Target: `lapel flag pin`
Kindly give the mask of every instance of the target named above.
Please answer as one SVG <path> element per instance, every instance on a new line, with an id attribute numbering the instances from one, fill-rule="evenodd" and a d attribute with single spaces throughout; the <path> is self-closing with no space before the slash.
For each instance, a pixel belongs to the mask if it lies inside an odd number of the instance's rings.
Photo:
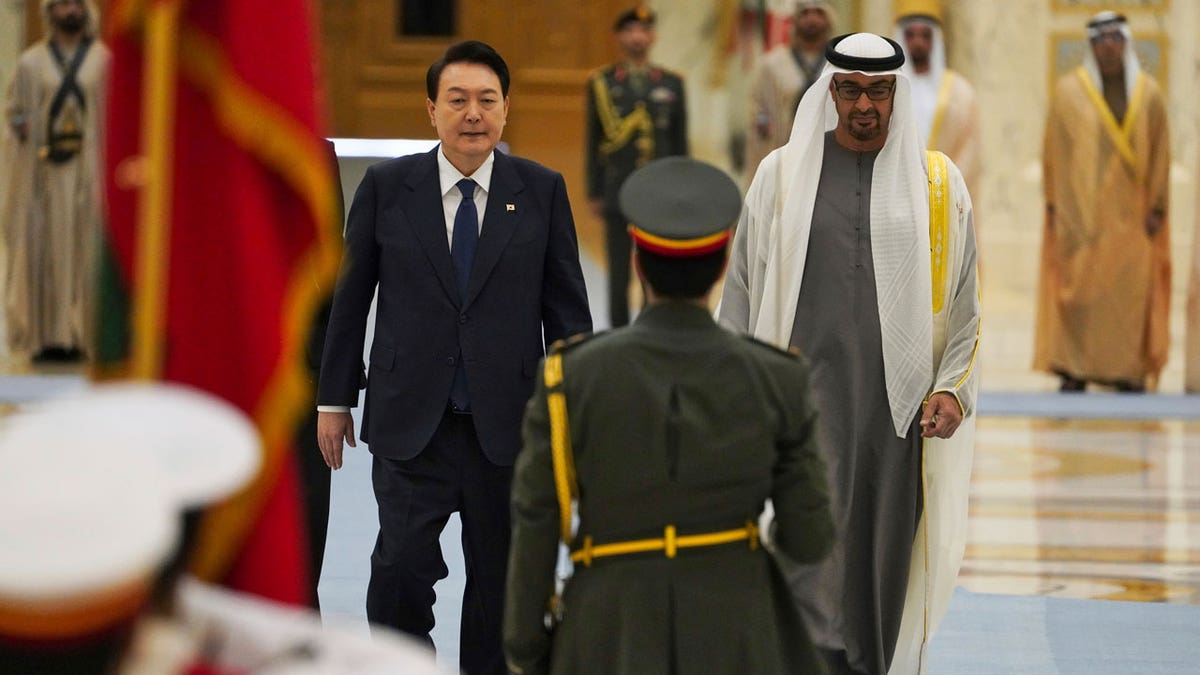
<path id="1" fill-rule="evenodd" d="M 507 204 L 506 205 L 506 211 L 511 212 L 515 211 L 515 205 L 510 203 L 509 203 Z"/>

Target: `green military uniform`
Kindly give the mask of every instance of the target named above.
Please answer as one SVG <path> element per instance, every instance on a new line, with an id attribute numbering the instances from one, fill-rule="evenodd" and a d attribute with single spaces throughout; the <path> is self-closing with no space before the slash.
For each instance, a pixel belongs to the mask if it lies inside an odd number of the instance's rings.
<path id="1" fill-rule="evenodd" d="M 629 317 L 628 296 L 630 243 L 626 230 L 628 221 L 622 214 L 617 203 L 619 189 L 630 174 L 653 159 L 689 154 L 684 86 L 681 76 L 654 65 L 637 72 L 624 64 L 614 64 L 596 71 L 590 79 L 587 88 L 587 185 L 589 199 L 603 199 L 605 205 L 606 245 L 608 254 L 610 315 L 613 326 L 626 325 Z"/>
<path id="2" fill-rule="evenodd" d="M 800 358 L 720 328 L 699 302 L 660 299 L 647 307 L 632 326 L 560 346 L 549 355 L 524 419 L 524 446 L 515 466 L 512 502 L 512 539 L 506 600 L 505 647 L 511 673 L 811 673 L 820 671 L 788 590 L 769 554 L 760 546 L 757 523 L 766 499 L 772 499 L 776 515 L 771 538 L 778 551 L 799 562 L 819 561 L 829 550 L 833 537 L 824 462 L 820 459 L 807 364 Z M 686 171 L 651 172 L 659 164 L 708 166 L 682 159 L 656 162 L 632 177 L 662 193 L 656 212 L 704 212 L 707 184 Z M 555 562 L 563 535 L 570 540 L 575 568 L 559 600 L 555 595 Z M 645 229 L 667 252 L 678 237 L 646 224 Z M 673 181 L 695 183 L 696 200 L 673 193 Z M 732 194 L 728 217 L 735 218 L 739 207 L 736 187 L 721 173 Z M 571 494 L 577 502 L 578 529 L 570 531 Z M 545 622 L 550 605 L 562 622 L 550 630 Z M 695 238 L 711 249 L 712 235 Z M 640 256 L 645 245 L 634 229 Z M 698 201 L 695 211 L 678 205 Z"/>

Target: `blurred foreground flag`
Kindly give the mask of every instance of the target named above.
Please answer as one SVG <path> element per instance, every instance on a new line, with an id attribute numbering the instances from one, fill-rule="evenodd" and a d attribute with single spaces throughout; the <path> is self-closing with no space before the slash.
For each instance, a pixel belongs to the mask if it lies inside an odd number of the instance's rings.
<path id="1" fill-rule="evenodd" d="M 108 127 L 107 170 L 108 227 L 98 323 L 97 376 L 182 382 L 221 396 L 250 414 L 263 438 L 263 468 L 250 487 L 205 517 L 193 570 L 201 578 L 277 600 L 302 604 L 309 600 L 308 553 L 293 440 L 296 426 L 314 403 L 303 351 L 314 312 L 332 289 L 340 253 L 340 223 L 335 220 L 335 183 L 322 138 L 315 67 L 315 44 L 309 0 L 114 0 L 109 7 L 107 40 L 114 53 Z"/>

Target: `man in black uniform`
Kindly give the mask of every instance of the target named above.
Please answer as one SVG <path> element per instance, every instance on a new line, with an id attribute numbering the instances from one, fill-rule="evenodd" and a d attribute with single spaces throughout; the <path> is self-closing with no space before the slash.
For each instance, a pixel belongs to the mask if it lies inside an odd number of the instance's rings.
<path id="1" fill-rule="evenodd" d="M 707 296 L 724 268 L 731 225 L 740 212 L 740 195 L 732 180 L 716 168 L 684 157 L 657 160 L 632 175 L 620 192 L 620 206 L 633 222 L 634 261 L 648 304 L 632 326 L 557 346 L 546 360 L 523 424 L 523 447 L 515 468 L 512 503 L 512 543 L 507 577 L 504 635 L 510 673 L 812 673 L 821 671 L 785 583 L 760 543 L 759 519 L 767 499 L 773 500 L 775 520 L 763 535 L 785 556 L 806 563 L 825 557 L 833 537 L 824 464 L 818 451 L 815 413 L 809 388 L 807 364 L 794 355 L 720 329 L 707 311 Z M 555 569 L 560 540 L 569 543 L 576 568 L 560 599 L 555 594 Z M 560 624 L 547 630 L 547 608 Z M 577 504 L 578 530 L 571 529 Z"/>
<path id="2" fill-rule="evenodd" d="M 589 200 L 592 212 L 605 220 L 610 319 L 615 328 L 629 323 L 630 240 L 626 228 L 628 221 L 618 208 L 617 197 L 621 185 L 634 170 L 657 158 L 688 154 L 686 107 L 682 77 L 649 62 L 649 51 L 655 40 L 655 15 L 643 6 L 621 14 L 614 25 L 614 33 L 623 60 L 596 71 L 588 82 L 587 141 L 586 156 Z"/>

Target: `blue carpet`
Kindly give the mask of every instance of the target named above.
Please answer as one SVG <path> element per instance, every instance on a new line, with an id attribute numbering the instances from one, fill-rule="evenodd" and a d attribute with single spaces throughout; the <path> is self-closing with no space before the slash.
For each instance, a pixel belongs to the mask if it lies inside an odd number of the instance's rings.
<path id="1" fill-rule="evenodd" d="M 1200 419 L 1200 394 L 1140 394 L 1101 392 L 1091 392 L 1075 394 L 1061 394 L 1057 392 L 1026 393 L 1022 392 L 993 392 L 985 391 L 980 394 L 978 406 L 980 417 L 1027 417 L 1050 418 L 1145 420 L 1178 419 L 1191 420 Z"/>
<path id="2" fill-rule="evenodd" d="M 1200 672 L 1200 606 L 980 594 L 957 589 L 946 617 L 930 649 L 930 675 L 1151 675 L 1180 675 Z"/>
<path id="3" fill-rule="evenodd" d="M 64 375 L 40 374 L 32 375 L 10 375 L 0 376 L 0 403 L 19 404 L 33 402 L 81 390 L 88 385 L 84 376 L 76 374 Z"/>

